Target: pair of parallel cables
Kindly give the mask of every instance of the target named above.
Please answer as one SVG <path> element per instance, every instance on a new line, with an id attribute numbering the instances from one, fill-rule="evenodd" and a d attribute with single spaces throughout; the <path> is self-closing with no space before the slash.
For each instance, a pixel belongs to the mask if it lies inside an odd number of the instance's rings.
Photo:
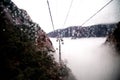
<path id="1" fill-rule="evenodd" d="M 95 13 L 91 16 L 84 22 L 80 25 L 83 26 L 85 24 L 95 16 L 107 6 L 113 1 L 115 0 L 111 0 L 108 2 Z M 49 1 L 47 0 L 48 7 L 50 16 L 53 29 L 53 32 L 55 30 L 52 16 L 50 6 Z M 63 26 L 65 26 L 66 23 L 71 9 L 73 2 L 73 0 L 71 0 L 71 2 L 66 16 L 65 19 Z"/>

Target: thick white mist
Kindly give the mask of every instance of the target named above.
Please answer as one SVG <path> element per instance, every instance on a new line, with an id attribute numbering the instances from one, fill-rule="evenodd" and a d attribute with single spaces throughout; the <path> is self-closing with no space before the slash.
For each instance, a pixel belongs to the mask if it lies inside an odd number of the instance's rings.
<path id="1" fill-rule="evenodd" d="M 67 62 L 67 64 L 72 71 L 75 76 L 77 79 L 78 80 L 117 80 L 116 76 L 114 75 L 118 75 L 119 72 L 120 74 L 119 67 L 120 69 L 120 65 L 119 63 L 120 59 L 119 55 L 117 55 L 115 51 L 112 47 L 107 45 L 103 45 L 103 42 L 104 44 L 106 38 L 84 38 L 80 39 L 72 40 L 68 38 L 65 38 L 64 41 L 64 45 L 62 45 L 62 59 Z M 51 39 L 53 43 L 55 48 L 59 47 L 58 46 L 58 44 L 55 39 L 51 38 L 53 39 Z M 58 57 L 58 50 L 57 52 L 56 51 Z"/>

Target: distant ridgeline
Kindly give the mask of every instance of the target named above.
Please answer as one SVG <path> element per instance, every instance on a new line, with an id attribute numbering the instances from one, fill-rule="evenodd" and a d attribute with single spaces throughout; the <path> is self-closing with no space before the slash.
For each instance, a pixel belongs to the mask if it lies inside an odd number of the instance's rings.
<path id="1" fill-rule="evenodd" d="M 63 37 L 70 37 L 75 38 L 90 37 L 105 37 L 109 34 L 113 32 L 113 31 L 116 27 L 116 23 L 112 24 L 101 24 L 89 26 L 84 27 L 78 26 L 73 26 L 63 29 L 56 30 L 47 34 L 49 35 L 47 36 L 52 37 L 57 37 L 59 35 Z"/>

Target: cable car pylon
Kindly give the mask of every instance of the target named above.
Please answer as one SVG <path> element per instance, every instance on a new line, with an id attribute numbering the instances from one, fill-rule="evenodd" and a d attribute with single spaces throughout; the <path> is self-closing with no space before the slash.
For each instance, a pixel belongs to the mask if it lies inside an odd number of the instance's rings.
<path id="1" fill-rule="evenodd" d="M 58 36 L 56 41 L 59 43 L 59 59 L 60 67 L 62 64 L 61 51 L 61 44 L 63 44 L 63 40 L 62 37 L 58 31 Z M 53 29 L 54 33 L 55 31 L 54 25 L 51 12 L 49 1 L 47 0 L 48 7 L 50 16 Z"/>

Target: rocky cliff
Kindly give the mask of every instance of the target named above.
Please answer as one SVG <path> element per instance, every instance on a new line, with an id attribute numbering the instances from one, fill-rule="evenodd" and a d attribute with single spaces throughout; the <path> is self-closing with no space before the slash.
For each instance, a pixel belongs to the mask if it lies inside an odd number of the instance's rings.
<path id="1" fill-rule="evenodd" d="M 40 27 L 40 26 L 32 21 L 30 17 L 25 10 L 20 9 L 10 0 L 0 0 L 0 80 L 63 80 L 68 76 L 68 72 L 69 72 L 66 65 L 63 63 L 60 67 L 60 64 L 56 62 L 53 54 L 50 54 L 50 51 L 54 51 L 52 44 L 50 40 L 46 34 Z"/>
<path id="2" fill-rule="evenodd" d="M 31 34 L 31 31 L 28 31 L 23 27 L 20 27 L 22 31 L 23 29 L 25 33 L 26 31 L 29 35 L 32 41 L 33 39 L 35 42 L 36 47 L 37 45 L 37 50 L 44 50 L 42 51 L 46 50 L 50 51 L 54 51 L 53 45 L 52 44 L 50 40 L 46 34 L 40 27 L 39 25 L 32 21 L 30 17 L 26 11 L 22 9 L 20 9 L 10 0 L 1 0 L 0 3 L 0 17 L 2 21 L 4 20 L 6 24 L 10 25 L 9 24 L 13 25 L 22 26 L 27 26 L 25 27 L 30 28 L 34 29 L 32 31 L 33 31 Z"/>
<path id="3" fill-rule="evenodd" d="M 114 46 L 118 53 L 120 54 L 120 22 L 118 22 L 116 26 L 118 27 L 107 37 L 105 44 L 106 43 Z"/>

